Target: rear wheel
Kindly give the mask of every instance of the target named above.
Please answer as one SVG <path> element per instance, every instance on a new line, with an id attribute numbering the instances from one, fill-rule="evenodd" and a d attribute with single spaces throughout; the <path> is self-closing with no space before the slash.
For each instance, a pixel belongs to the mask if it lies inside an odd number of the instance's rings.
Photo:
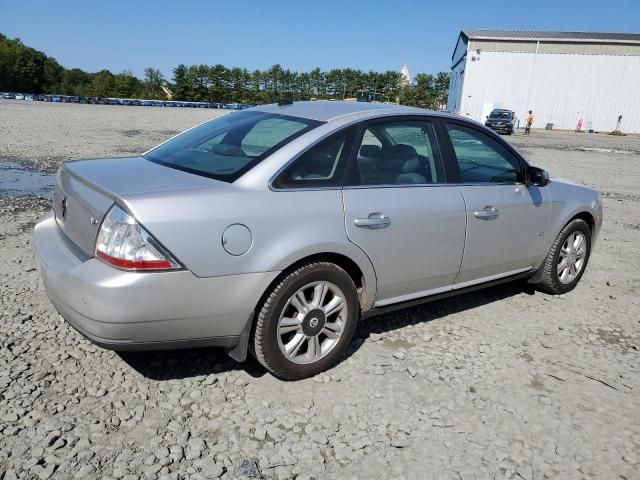
<path id="1" fill-rule="evenodd" d="M 355 284 L 349 275 L 337 265 L 327 262 L 313 262 L 301 266 L 284 277 L 267 295 L 259 310 L 252 342 L 253 351 L 257 360 L 274 375 L 283 379 L 294 380 L 310 377 L 325 370 L 334 364 L 344 352 L 352 339 L 359 315 L 359 304 Z"/>
<path id="2" fill-rule="evenodd" d="M 589 226 L 583 219 L 575 219 L 564 227 L 556 239 L 549 252 L 543 266 L 543 272 L 540 287 L 551 293 L 560 294 L 573 290 L 581 278 L 585 270 L 589 259 L 591 248 L 591 231 Z"/>

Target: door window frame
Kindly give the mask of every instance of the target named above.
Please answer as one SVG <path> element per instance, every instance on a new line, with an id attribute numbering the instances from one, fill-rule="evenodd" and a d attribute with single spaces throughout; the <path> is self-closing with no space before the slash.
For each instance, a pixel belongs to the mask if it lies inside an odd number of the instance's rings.
<path id="1" fill-rule="evenodd" d="M 395 188 L 434 187 L 450 186 L 449 180 L 455 172 L 448 163 L 448 155 L 444 148 L 440 133 L 441 128 L 438 116 L 423 114 L 411 114 L 400 115 L 396 114 L 387 116 L 380 116 L 362 121 L 359 125 L 359 130 L 355 138 L 351 155 L 343 179 L 342 189 L 349 189 Z M 435 145 L 432 145 L 433 150 L 437 150 L 438 154 L 438 158 L 434 159 L 437 164 L 436 166 L 443 177 L 441 182 L 435 183 L 395 184 L 365 185 L 351 185 L 346 183 L 353 179 L 355 164 L 359 150 L 365 133 L 371 125 L 393 123 L 408 123 L 410 122 L 420 122 L 429 123 L 433 126 L 434 139 Z"/>
<path id="2" fill-rule="evenodd" d="M 346 177 L 359 133 L 359 123 L 352 123 L 338 128 L 315 140 L 309 145 L 284 164 L 270 179 L 268 183 L 269 189 L 273 191 L 301 191 L 334 190 L 340 190 Z M 340 153 L 340 156 L 345 155 L 345 159 L 339 158 L 338 162 L 345 161 L 345 166 L 340 178 L 336 185 L 305 185 L 301 183 L 299 186 L 292 185 L 286 186 L 281 186 L 277 185 L 279 179 L 296 161 L 318 146 L 325 141 L 333 137 L 346 132 L 345 144 L 343 148 L 347 149 L 345 153 Z"/>
<path id="3" fill-rule="evenodd" d="M 450 166 L 451 174 L 451 180 L 450 184 L 454 184 L 464 186 L 484 186 L 491 185 L 495 186 L 504 185 L 525 185 L 525 176 L 526 170 L 529 165 L 526 161 L 509 143 L 504 140 L 495 132 L 486 128 L 467 121 L 451 118 L 442 117 L 440 120 L 440 129 L 441 143 L 443 147 L 443 155 L 447 156 L 445 164 Z M 458 161 L 453 144 L 448 131 L 447 125 L 454 125 L 469 129 L 487 137 L 493 142 L 497 144 L 504 149 L 515 158 L 519 166 L 519 180 L 514 182 L 463 182 Z"/>

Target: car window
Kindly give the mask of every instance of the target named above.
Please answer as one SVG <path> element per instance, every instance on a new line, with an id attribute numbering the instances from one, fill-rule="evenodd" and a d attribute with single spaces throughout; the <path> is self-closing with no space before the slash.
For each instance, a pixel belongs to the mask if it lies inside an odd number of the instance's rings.
<path id="1" fill-rule="evenodd" d="M 490 115 L 489 114 L 489 118 L 496 119 L 510 119 L 511 117 L 511 112 L 499 111 L 492 111 Z"/>
<path id="2" fill-rule="evenodd" d="M 227 182 L 232 182 L 248 171 L 269 155 L 302 134 L 323 123 L 318 121 L 283 115 L 254 111 L 244 111 L 229 114 L 198 126 L 166 142 L 144 154 L 144 158 L 156 163 L 183 171 L 213 178 Z"/>
<path id="3" fill-rule="evenodd" d="M 460 171 L 462 183 L 514 183 L 520 181 L 520 165 L 518 159 L 496 141 L 488 136 L 473 129 L 454 124 L 448 124 L 447 128 L 456 156 Z"/>
<path id="4" fill-rule="evenodd" d="M 257 122 L 244 137 L 241 143 L 241 147 L 246 154 L 250 156 L 257 156 L 262 154 L 274 145 L 279 143 L 283 140 L 306 128 L 307 125 L 301 121 L 296 121 L 289 119 L 268 118 L 264 120 Z"/>
<path id="5" fill-rule="evenodd" d="M 341 185 L 344 172 L 351 152 L 356 131 L 356 126 L 336 133 L 321 141 L 298 157 L 276 180 L 273 185 L 279 188 L 304 188 L 335 187 Z"/>
<path id="6" fill-rule="evenodd" d="M 365 131 L 360 145 L 357 151 L 358 155 L 349 176 L 349 185 L 401 185 L 442 183 L 443 176 L 440 165 L 440 158 L 433 126 L 429 121 L 413 121 L 399 122 L 395 121 L 371 125 Z"/>

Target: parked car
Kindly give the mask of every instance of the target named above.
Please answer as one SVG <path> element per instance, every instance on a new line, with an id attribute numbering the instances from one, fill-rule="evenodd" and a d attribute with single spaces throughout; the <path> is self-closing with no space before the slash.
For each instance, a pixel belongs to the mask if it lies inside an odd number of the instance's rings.
<path id="1" fill-rule="evenodd" d="M 494 109 L 487 118 L 484 125 L 497 132 L 509 135 L 513 134 L 516 121 L 516 116 L 514 112 L 506 109 Z"/>
<path id="2" fill-rule="evenodd" d="M 15 100 L 24 100 L 25 98 L 26 97 L 22 94 L 16 94 L 15 96 Z"/>
<path id="3" fill-rule="evenodd" d="M 550 178 L 544 170 L 529 165 L 509 144 L 481 124 L 452 115 L 393 105 L 339 102 L 291 102 L 235 112 L 192 128 L 138 157 L 63 162 L 56 177 L 53 212 L 38 222 L 33 239 L 46 290 L 55 307 L 70 324 L 96 344 L 115 350 L 171 348 L 207 345 L 225 347 L 232 357 L 242 362 L 249 351 L 275 376 L 297 380 L 324 371 L 341 358 L 350 343 L 359 318 L 508 281 L 525 279 L 556 295 L 571 291 L 580 281 L 602 225 L 601 195 L 588 187 Z"/>

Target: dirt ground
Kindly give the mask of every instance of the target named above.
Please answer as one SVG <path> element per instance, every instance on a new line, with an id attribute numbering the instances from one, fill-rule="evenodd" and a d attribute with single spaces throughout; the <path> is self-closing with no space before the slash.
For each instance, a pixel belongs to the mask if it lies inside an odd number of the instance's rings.
<path id="1" fill-rule="evenodd" d="M 254 361 L 239 365 L 217 349 L 121 354 L 96 348 L 65 324 L 49 303 L 38 274 L 30 240 L 35 220 L 50 207 L 48 200 L 26 197 L 0 197 L 0 478 L 229 478 L 508 479 L 640 479 L 640 138 L 532 130 L 531 136 L 506 137 L 535 165 L 548 169 L 553 176 L 571 179 L 597 188 L 603 194 L 605 213 L 603 229 L 581 284 L 571 293 L 552 297 L 523 284 L 501 286 L 363 321 L 345 359 L 328 373 L 300 382 L 282 382 L 265 373 Z M 51 167 L 61 158 L 137 154 L 168 136 L 219 113 L 209 110 L 47 104 L 0 101 L 0 157 Z"/>

